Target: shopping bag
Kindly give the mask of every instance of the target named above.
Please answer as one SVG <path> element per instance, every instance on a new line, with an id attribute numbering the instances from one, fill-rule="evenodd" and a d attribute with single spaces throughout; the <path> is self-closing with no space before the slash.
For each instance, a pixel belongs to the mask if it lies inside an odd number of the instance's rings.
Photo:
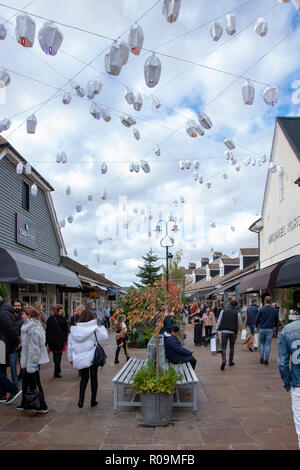
<path id="1" fill-rule="evenodd" d="M 222 353 L 222 350 L 221 341 L 218 335 L 216 337 L 216 352 L 218 353 Z"/>
<path id="2" fill-rule="evenodd" d="M 259 344 L 258 339 L 258 333 L 255 333 L 254 336 L 254 346 L 253 344 L 254 349 L 257 349 Z"/>
<path id="3" fill-rule="evenodd" d="M 246 340 L 247 336 L 247 331 L 246 329 L 242 329 L 241 334 L 241 340 Z"/>
<path id="4" fill-rule="evenodd" d="M 210 343 L 211 353 L 212 355 L 216 355 L 217 353 L 216 339 L 214 336 L 212 339 L 211 337 Z"/>

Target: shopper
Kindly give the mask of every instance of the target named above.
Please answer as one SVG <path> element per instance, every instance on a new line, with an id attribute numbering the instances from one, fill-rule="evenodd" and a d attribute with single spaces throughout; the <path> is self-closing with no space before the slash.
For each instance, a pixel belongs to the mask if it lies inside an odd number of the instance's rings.
<path id="1" fill-rule="evenodd" d="M 105 322 L 105 327 L 109 330 L 111 314 L 111 311 L 108 304 L 104 307 L 102 312 L 103 318 Z"/>
<path id="2" fill-rule="evenodd" d="M 269 296 L 265 296 L 265 306 L 259 309 L 256 318 L 256 327 L 259 332 L 259 344 L 260 360 L 260 364 L 268 365 L 268 362 L 270 353 L 273 331 L 278 325 L 278 314 L 276 310 L 272 305 L 272 298 Z"/>
<path id="3" fill-rule="evenodd" d="M 97 375 L 98 371 L 98 366 L 93 365 L 93 362 L 97 341 L 103 341 L 108 339 L 108 333 L 104 326 L 97 326 L 97 320 L 91 310 L 85 309 L 81 314 L 77 325 L 71 327 L 68 343 L 68 359 L 76 370 L 77 369 L 81 371 L 81 377 L 79 395 L 78 407 L 82 409 L 84 402 L 85 392 L 90 376 L 91 382 L 91 406 L 93 407 L 98 404 L 96 400 L 98 387 L 98 379 Z"/>
<path id="4" fill-rule="evenodd" d="M 202 346 L 202 330 L 203 326 L 200 315 L 200 311 L 199 313 L 194 315 L 192 319 L 192 325 L 194 329 L 194 342 L 195 346 Z"/>
<path id="5" fill-rule="evenodd" d="M 254 343 L 254 339 L 256 323 L 256 318 L 258 311 L 257 301 L 256 299 L 252 299 L 251 304 L 247 309 L 246 314 L 246 321 L 245 326 L 249 328 L 250 333 L 248 337 L 244 343 L 248 349 L 252 352 L 253 350 Z"/>
<path id="6" fill-rule="evenodd" d="M 17 347 L 14 351 L 9 354 L 9 363 L 11 375 L 11 379 L 14 385 L 18 388 L 18 384 L 19 380 L 17 372 L 17 365 L 18 359 L 20 360 L 21 341 L 20 336 L 21 338 L 21 327 L 23 323 L 22 316 L 22 302 L 19 300 L 14 300 L 12 304 L 13 306 L 15 323 L 16 331 L 18 338 L 19 343 Z"/>
<path id="7" fill-rule="evenodd" d="M 71 324 L 71 326 L 76 326 L 76 325 L 78 322 L 81 314 L 85 308 L 84 305 L 80 304 L 76 309 L 74 313 L 74 315 L 72 315 L 70 320 Z"/>
<path id="8" fill-rule="evenodd" d="M 46 330 L 47 318 L 47 316 L 43 309 L 43 306 L 41 302 L 40 301 L 36 301 L 35 303 L 34 301 L 33 308 L 34 308 L 38 311 L 40 315 L 39 316 L 39 322 L 40 320 L 42 327 L 43 325 L 44 330 Z"/>
<path id="9" fill-rule="evenodd" d="M 299 450 L 300 448 L 300 359 L 300 318 L 283 327 L 281 333 L 278 348 L 278 366 L 281 377 L 284 383 L 284 387 L 287 391 L 291 391 L 292 407 L 295 426 L 298 437 Z"/>
<path id="10" fill-rule="evenodd" d="M 98 317 L 98 315 L 96 309 L 96 305 L 94 300 L 89 300 L 86 305 L 86 307 L 87 309 L 92 311 L 96 320 Z"/>
<path id="11" fill-rule="evenodd" d="M 114 363 L 117 364 L 119 363 L 119 354 L 122 346 L 126 357 L 127 362 L 130 358 L 128 350 L 128 344 L 127 327 L 125 322 L 126 318 L 126 316 L 124 315 L 120 315 L 117 320 L 115 328 L 116 334 L 116 340 L 117 346 L 115 354 L 115 359 Z"/>
<path id="12" fill-rule="evenodd" d="M 173 308 L 170 313 L 167 307 L 164 313 L 164 315 L 163 326 L 159 332 L 159 334 L 164 334 L 164 332 L 170 330 L 168 329 L 174 325 L 174 317 L 175 315 L 174 308 Z"/>
<path id="13" fill-rule="evenodd" d="M 10 403 L 16 399 L 22 392 L 22 390 L 19 390 L 18 387 L 11 382 L 4 373 L 4 372 L 0 371 L 0 403 L 6 403 L 6 404 Z M 9 395 L 6 394 L 9 393 Z"/>
<path id="14" fill-rule="evenodd" d="M 63 306 L 58 304 L 53 307 L 53 315 L 48 318 L 46 326 L 46 343 L 48 346 L 48 350 L 53 352 L 54 372 L 54 378 L 61 378 L 61 364 L 62 354 L 66 349 L 68 330 L 67 322 L 63 315 Z"/>
<path id="15" fill-rule="evenodd" d="M 222 355 L 222 359 L 221 370 L 225 370 L 226 360 L 226 352 L 227 346 L 228 340 L 230 344 L 229 361 L 229 366 L 233 366 L 234 364 L 233 360 L 234 356 L 234 348 L 235 342 L 237 337 L 238 329 L 241 323 L 241 317 L 238 311 L 238 304 L 237 300 L 231 300 L 229 307 L 226 307 L 220 314 L 216 326 L 216 330 L 221 332 Z"/>
<path id="16" fill-rule="evenodd" d="M 278 336 L 279 329 L 279 325 L 281 325 L 280 310 L 280 309 L 277 305 L 276 303 L 272 303 L 272 306 L 276 309 L 278 316 L 278 325 L 276 327 L 273 331 L 273 338 L 277 338 Z"/>
<path id="17" fill-rule="evenodd" d="M 205 328 L 205 336 L 208 337 L 212 335 L 212 331 L 215 326 L 216 328 L 216 321 L 215 316 L 213 312 L 209 306 L 208 306 L 202 317 L 202 321 L 203 325 Z"/>
<path id="18" fill-rule="evenodd" d="M 4 356 L 0 364 L 0 370 L 6 377 L 6 370 L 9 364 L 9 354 L 15 352 L 18 346 L 19 342 L 15 323 L 15 319 L 13 307 L 7 302 L 0 297 L 0 342 L 2 342 L 3 350 L 5 350 Z M 0 394 L 0 399 L 3 398 Z"/>
<path id="19" fill-rule="evenodd" d="M 187 349 L 181 346 L 180 341 L 178 338 L 179 331 L 179 327 L 177 325 L 173 325 L 170 329 L 170 333 L 166 332 L 164 334 L 164 343 L 166 356 L 169 361 L 174 364 L 185 363 L 190 362 L 194 370 L 197 362 L 193 355 L 193 353 Z"/>
<path id="20" fill-rule="evenodd" d="M 48 413 L 48 408 L 46 404 L 39 373 L 40 365 L 50 363 L 45 344 L 45 332 L 39 320 L 40 312 L 32 307 L 25 307 L 24 311 L 28 318 L 27 322 L 23 316 L 24 321 L 25 320 L 21 330 L 21 343 L 22 347 L 21 354 L 21 368 L 23 369 L 22 388 L 22 402 L 17 408 L 17 410 L 28 410 L 35 411 L 39 413 Z M 38 394 L 39 406 L 32 407 L 26 396 L 29 389 L 34 392 L 37 388 Z"/>

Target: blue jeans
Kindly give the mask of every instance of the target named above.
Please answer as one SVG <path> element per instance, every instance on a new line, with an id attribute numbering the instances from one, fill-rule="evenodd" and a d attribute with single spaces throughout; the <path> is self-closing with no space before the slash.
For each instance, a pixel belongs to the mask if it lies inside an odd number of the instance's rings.
<path id="1" fill-rule="evenodd" d="M 18 357 L 17 352 L 14 352 L 9 354 L 9 363 L 11 374 L 11 378 L 14 385 L 18 386 L 18 382 L 17 367 L 17 363 Z"/>
<path id="2" fill-rule="evenodd" d="M 273 333 L 273 329 L 259 329 L 259 341 L 260 359 L 266 360 L 270 359 L 269 358 Z"/>
<path id="3" fill-rule="evenodd" d="M 7 394 L 6 393 L 6 392 L 13 393 L 17 393 L 18 390 L 14 384 L 6 377 L 5 373 L 0 370 L 0 397 L 2 397 Z"/>
<path id="4" fill-rule="evenodd" d="M 253 334 L 254 336 L 255 332 L 255 324 L 249 324 L 247 325 L 250 331 L 250 334 Z"/>

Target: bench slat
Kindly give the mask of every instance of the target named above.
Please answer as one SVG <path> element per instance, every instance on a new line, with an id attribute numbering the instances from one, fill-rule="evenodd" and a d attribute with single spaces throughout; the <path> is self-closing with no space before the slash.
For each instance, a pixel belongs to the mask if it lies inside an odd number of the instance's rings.
<path id="1" fill-rule="evenodd" d="M 133 365 L 136 361 L 136 359 L 134 358 L 130 358 L 129 361 L 128 360 L 117 374 L 112 380 L 114 382 L 115 382 L 119 381 L 124 374 L 125 372 L 125 377 Z"/>
<path id="2" fill-rule="evenodd" d="M 145 360 L 139 360 L 131 370 L 124 381 L 125 384 L 132 384 L 133 382 L 132 378 L 133 376 L 146 362 Z"/>

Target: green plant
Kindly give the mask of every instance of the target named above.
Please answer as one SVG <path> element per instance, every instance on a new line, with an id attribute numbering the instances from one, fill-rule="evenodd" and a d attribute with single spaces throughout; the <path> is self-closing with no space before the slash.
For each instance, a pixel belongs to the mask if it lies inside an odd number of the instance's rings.
<path id="1" fill-rule="evenodd" d="M 6 287 L 5 288 L 4 284 L 0 283 L 0 297 L 1 297 L 5 300 L 7 299 L 7 295 L 8 293 Z"/>
<path id="2" fill-rule="evenodd" d="M 173 393 L 174 388 L 176 381 L 182 379 L 182 374 L 178 374 L 171 366 L 165 371 L 160 368 L 158 376 L 156 376 L 156 368 L 154 364 L 150 361 L 148 361 L 148 364 L 140 369 L 134 374 L 133 379 L 133 383 L 132 388 L 138 393 L 144 392 L 145 393 L 165 393 L 169 394 Z"/>
<path id="3" fill-rule="evenodd" d="M 134 327 L 134 329 L 128 332 L 128 335 L 130 343 L 135 344 L 137 343 L 138 338 L 139 334 L 137 330 Z"/>
<path id="4" fill-rule="evenodd" d="M 144 327 L 142 331 L 142 332 L 144 336 L 148 343 L 152 337 L 154 332 L 154 326 L 149 326 L 151 327 Z"/>

